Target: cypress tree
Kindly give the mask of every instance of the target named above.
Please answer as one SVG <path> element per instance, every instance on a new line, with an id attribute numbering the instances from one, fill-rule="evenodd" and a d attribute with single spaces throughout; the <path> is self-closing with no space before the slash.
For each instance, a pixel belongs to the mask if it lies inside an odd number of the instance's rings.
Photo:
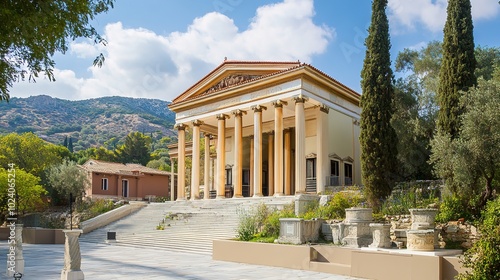
<path id="1" fill-rule="evenodd" d="M 387 0 L 373 0 L 372 5 L 372 15 L 368 38 L 364 41 L 367 48 L 361 75 L 362 79 L 361 84 L 362 89 L 361 104 L 362 111 L 360 124 L 361 128 L 360 140 L 361 146 L 361 163 L 365 193 L 370 204 L 376 210 L 381 206 L 382 200 L 389 196 L 395 183 L 397 162 L 397 137 L 395 131 L 391 125 L 393 110 L 394 89 L 392 84 L 393 80 L 393 73 L 391 69 L 390 50 L 389 25 L 385 10 L 387 5 Z"/>
<path id="2" fill-rule="evenodd" d="M 68 138 L 66 135 L 63 142 L 63 146 L 65 147 L 68 147 Z"/>
<path id="3" fill-rule="evenodd" d="M 69 151 L 72 153 L 73 153 L 73 144 L 72 137 L 69 137 L 69 139 L 68 146 L 67 146 Z"/>
<path id="4" fill-rule="evenodd" d="M 452 139 L 457 138 L 460 128 L 460 115 L 463 113 L 464 109 L 459 102 L 461 91 L 466 91 L 471 87 L 476 85 L 477 81 L 476 77 L 474 73 L 476 66 L 476 60 L 474 50 L 473 27 L 471 12 L 471 5 L 470 0 L 449 0 L 447 10 L 447 20 L 444 28 L 443 51 L 442 65 L 440 71 L 440 80 L 438 92 L 438 101 L 440 108 L 438 115 L 437 125 L 440 132 L 451 134 Z"/>

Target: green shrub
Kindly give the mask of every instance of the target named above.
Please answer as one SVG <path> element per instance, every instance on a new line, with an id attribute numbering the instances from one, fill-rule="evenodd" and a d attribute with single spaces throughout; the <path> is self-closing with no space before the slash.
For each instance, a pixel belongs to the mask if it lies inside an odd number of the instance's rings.
<path id="1" fill-rule="evenodd" d="M 444 196 L 443 200 L 440 205 L 438 214 L 436 217 L 436 221 L 441 222 L 456 221 L 461 218 L 463 218 L 466 220 L 471 220 L 471 214 L 469 205 L 465 205 L 462 199 L 455 195 L 448 195 Z"/>
<path id="2" fill-rule="evenodd" d="M 493 280 L 500 279 L 500 196 L 493 201 L 488 202 L 486 208 L 482 214 L 482 220 L 479 229 L 481 233 L 481 236 L 479 240 L 473 244 L 472 248 L 465 253 L 462 260 L 463 266 L 468 269 L 468 271 L 459 275 L 456 279 L 463 280 Z"/>
<path id="3" fill-rule="evenodd" d="M 345 218 L 345 209 L 353 207 L 357 207 L 362 205 L 366 201 L 359 191 L 353 190 L 343 191 L 335 193 L 330 201 L 327 205 L 321 206 L 317 204 L 303 215 L 302 218 L 307 219 L 319 218 L 324 219 L 341 219 Z"/>
<path id="4" fill-rule="evenodd" d="M 290 218 L 295 217 L 294 210 L 294 203 L 287 205 L 281 210 L 270 208 L 264 204 L 261 204 L 247 212 L 240 213 L 239 222 L 237 230 L 237 239 L 244 241 L 269 242 L 274 242 L 275 239 L 279 237 L 280 225 L 279 218 Z"/>
<path id="5" fill-rule="evenodd" d="M 416 208 L 426 208 L 433 204 L 437 204 L 439 200 L 438 190 L 428 190 L 425 188 L 416 187 L 412 187 L 408 189 L 401 189 L 393 191 L 391 195 L 384 202 L 381 209 L 381 213 L 385 215 L 392 215 L 409 214 L 409 209 Z"/>

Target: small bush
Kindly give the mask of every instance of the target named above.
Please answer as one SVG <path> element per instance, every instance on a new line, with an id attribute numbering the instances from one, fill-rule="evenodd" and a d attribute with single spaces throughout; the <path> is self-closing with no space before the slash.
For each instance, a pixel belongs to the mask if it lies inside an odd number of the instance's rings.
<path id="1" fill-rule="evenodd" d="M 237 230 L 237 239 L 244 241 L 267 242 L 274 242 L 275 239 L 279 237 L 280 225 L 279 218 L 290 218 L 295 217 L 294 210 L 294 203 L 286 205 L 283 210 L 278 210 L 270 208 L 264 204 L 261 204 L 255 208 L 247 212 L 240 213 L 240 218 Z"/>
<path id="2" fill-rule="evenodd" d="M 482 214 L 482 220 L 479 226 L 481 237 L 476 243 L 474 243 L 471 249 L 465 252 L 462 261 L 464 267 L 469 269 L 468 271 L 459 275 L 456 279 L 463 280 L 493 280 L 500 279 L 500 197 L 495 200 L 488 203 Z"/>
<path id="3" fill-rule="evenodd" d="M 468 205 L 464 205 L 464 201 L 455 195 L 448 195 L 443 198 L 443 200 L 440 205 L 438 214 L 436 217 L 436 221 L 441 222 L 456 221 L 461 218 L 463 218 L 466 220 L 471 220 L 471 214 L 470 209 L 471 209 Z"/>
<path id="4" fill-rule="evenodd" d="M 301 218 L 308 219 L 318 218 L 325 219 L 341 219 L 345 218 L 345 209 L 353 207 L 357 207 L 362 205 L 366 201 L 359 191 L 353 190 L 348 191 L 343 191 L 335 193 L 330 201 L 327 205 L 321 206 L 317 204 L 304 214 Z"/>
<path id="5" fill-rule="evenodd" d="M 423 188 L 416 187 L 412 187 L 408 189 L 402 189 L 393 191 L 391 195 L 386 199 L 382 205 L 381 212 L 385 215 L 392 215 L 409 214 L 409 209 L 416 208 L 426 208 L 433 204 L 437 204 L 439 200 L 438 190 L 430 190 Z"/>

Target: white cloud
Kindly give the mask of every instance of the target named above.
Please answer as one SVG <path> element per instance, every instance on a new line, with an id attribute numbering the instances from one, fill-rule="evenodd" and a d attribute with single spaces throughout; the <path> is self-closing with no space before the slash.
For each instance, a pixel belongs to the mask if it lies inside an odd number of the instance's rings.
<path id="1" fill-rule="evenodd" d="M 433 32 L 438 32 L 442 31 L 446 20 L 446 16 L 447 0 L 415 0 L 411 1 L 405 0 L 388 0 L 388 12 L 391 23 L 391 28 L 393 32 L 398 33 L 405 32 L 408 30 L 413 30 L 417 27 L 423 24 L 425 28 Z M 471 0 L 473 21 L 480 20 L 489 19 L 499 14 L 500 10 L 500 5 L 498 5 L 497 1 L 489 0 Z"/>
<path id="2" fill-rule="evenodd" d="M 89 67 L 91 77 L 87 79 L 79 78 L 71 71 L 55 71 L 57 82 L 52 83 L 42 80 L 35 84 L 20 83 L 11 90 L 12 96 L 27 96 L 33 94 L 43 93 L 66 99 L 83 99 L 101 96 L 113 95 L 154 98 L 171 100 L 223 61 L 224 57 L 233 60 L 281 60 L 310 62 L 313 56 L 324 52 L 328 44 L 335 37 L 335 31 L 327 26 L 319 26 L 313 23 L 314 9 L 313 0 L 285 0 L 280 3 L 259 7 L 246 30 L 240 31 L 231 18 L 216 12 L 209 13 L 199 18 L 194 19 L 185 32 L 175 32 L 162 36 L 145 29 L 126 29 L 119 23 L 107 24 L 104 35 L 108 43 L 107 47 L 95 46 L 89 42 L 75 43 L 71 45 L 71 54 L 89 59 L 101 52 L 105 53 L 106 60 L 103 68 Z"/>

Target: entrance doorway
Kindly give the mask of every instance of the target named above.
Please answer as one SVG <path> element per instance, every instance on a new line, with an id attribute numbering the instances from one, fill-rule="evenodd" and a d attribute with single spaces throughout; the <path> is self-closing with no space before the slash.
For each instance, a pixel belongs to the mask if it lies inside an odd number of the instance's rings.
<path id="1" fill-rule="evenodd" d="M 129 184 L 128 180 L 122 180 L 122 197 L 128 197 L 129 195 Z"/>

